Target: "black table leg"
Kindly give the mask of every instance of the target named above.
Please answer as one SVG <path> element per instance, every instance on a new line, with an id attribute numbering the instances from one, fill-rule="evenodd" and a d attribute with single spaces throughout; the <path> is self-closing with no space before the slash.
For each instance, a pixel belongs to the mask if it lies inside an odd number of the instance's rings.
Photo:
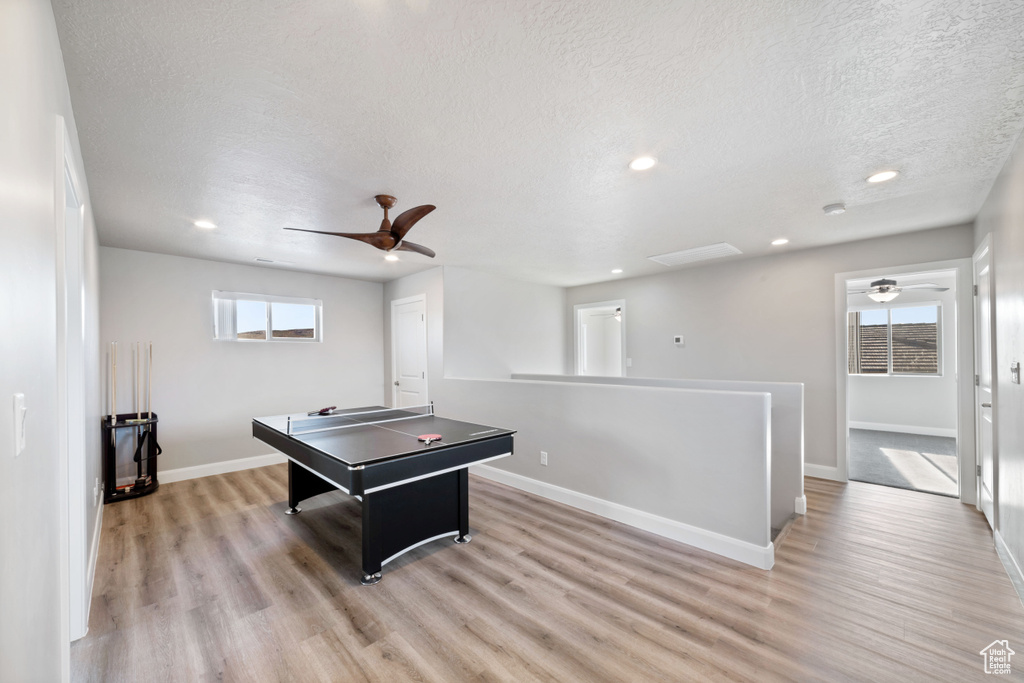
<path id="1" fill-rule="evenodd" d="M 458 470 L 458 495 L 459 535 L 454 542 L 461 544 L 470 542 L 472 537 L 469 534 L 469 516 L 468 493 L 469 489 L 468 484 L 468 468 Z"/>
<path id="2" fill-rule="evenodd" d="M 458 470 L 362 495 L 362 584 L 371 585 L 380 581 L 383 562 L 425 542 L 454 535 L 459 543 L 468 543 L 468 471 L 464 468 Z"/>
<path id="3" fill-rule="evenodd" d="M 382 565 L 382 531 L 381 526 L 383 511 L 378 504 L 378 494 L 364 494 L 362 501 L 362 563 L 363 575 L 360 582 L 364 585 L 372 585 L 380 581 Z"/>
<path id="4" fill-rule="evenodd" d="M 289 508 L 285 514 L 293 515 L 302 511 L 297 504 L 301 501 L 329 491 L 337 490 L 336 486 L 289 459 L 288 468 Z"/>

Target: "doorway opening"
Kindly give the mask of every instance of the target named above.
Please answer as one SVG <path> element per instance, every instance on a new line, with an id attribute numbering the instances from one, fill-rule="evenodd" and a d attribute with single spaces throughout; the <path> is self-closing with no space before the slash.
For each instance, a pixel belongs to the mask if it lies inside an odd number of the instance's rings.
<path id="1" fill-rule="evenodd" d="M 887 272 L 846 280 L 847 356 L 847 467 L 849 479 L 953 497 L 960 497 L 958 353 L 957 348 L 957 270 L 949 269 L 919 272 Z"/>
<path id="2" fill-rule="evenodd" d="M 575 371 L 577 375 L 612 377 L 626 376 L 625 345 L 625 300 L 620 300 L 574 305 L 575 355 Z"/>

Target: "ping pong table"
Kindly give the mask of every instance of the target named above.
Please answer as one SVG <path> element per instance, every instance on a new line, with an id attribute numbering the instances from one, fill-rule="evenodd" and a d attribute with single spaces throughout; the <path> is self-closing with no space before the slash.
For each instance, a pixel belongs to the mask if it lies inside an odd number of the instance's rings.
<path id="1" fill-rule="evenodd" d="M 362 506 L 362 583 L 367 586 L 379 582 L 383 565 L 414 548 L 434 540 L 454 536 L 456 543 L 469 543 L 468 500 L 468 466 L 512 455 L 514 431 L 435 416 L 432 405 L 398 409 L 375 406 L 333 411 L 324 415 L 300 414 L 253 418 L 252 434 L 288 457 L 289 514 L 300 513 L 299 502 L 329 491 L 340 490 L 359 499 Z"/>

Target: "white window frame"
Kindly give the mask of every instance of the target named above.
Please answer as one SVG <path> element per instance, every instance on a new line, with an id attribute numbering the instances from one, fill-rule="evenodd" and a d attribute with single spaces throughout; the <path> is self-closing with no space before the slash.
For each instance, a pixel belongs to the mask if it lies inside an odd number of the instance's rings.
<path id="1" fill-rule="evenodd" d="M 289 297 L 261 294 L 212 290 L 213 340 L 218 341 L 252 343 L 321 343 L 323 339 L 323 322 L 322 299 Z M 315 307 L 314 337 L 310 339 L 296 338 L 273 338 L 273 303 L 308 305 Z M 235 301 L 249 301 L 266 303 L 266 339 L 238 339 L 236 332 Z"/>
<path id="2" fill-rule="evenodd" d="M 853 305 L 848 307 L 847 316 L 851 313 L 882 310 L 887 310 L 887 357 L 888 369 L 886 373 L 853 373 L 848 371 L 849 376 L 864 377 L 943 377 L 943 355 L 944 351 L 943 338 L 943 306 L 941 301 L 929 301 L 913 302 L 890 303 L 882 305 Z M 892 309 L 904 308 L 929 307 L 927 306 L 935 306 L 937 310 L 936 320 L 937 330 L 937 373 L 917 373 L 893 372 L 892 325 Z M 851 340 L 847 339 L 847 354 L 849 354 L 849 344 Z"/>

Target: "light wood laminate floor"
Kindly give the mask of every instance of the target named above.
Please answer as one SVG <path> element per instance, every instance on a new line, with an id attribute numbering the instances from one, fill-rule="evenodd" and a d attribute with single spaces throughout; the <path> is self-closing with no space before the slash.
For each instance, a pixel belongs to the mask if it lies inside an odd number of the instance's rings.
<path id="1" fill-rule="evenodd" d="M 979 513 L 953 499 L 865 484 L 807 479 L 808 514 L 795 522 L 768 573 L 476 477 L 471 478 L 472 543 L 460 547 L 446 540 L 425 546 L 384 567 L 384 581 L 370 588 L 359 585 L 359 505 L 338 492 L 305 502 L 300 516 L 286 516 L 286 469 L 281 465 L 165 485 L 151 497 L 106 506 L 89 633 L 71 649 L 74 681 L 459 681 L 463 680 L 630 681 L 746 680 L 753 681 L 986 681 L 979 651 L 995 639 L 1007 639 L 1018 654 L 1013 679 L 1024 679 L 1024 611 L 992 547 L 992 537 Z"/>

